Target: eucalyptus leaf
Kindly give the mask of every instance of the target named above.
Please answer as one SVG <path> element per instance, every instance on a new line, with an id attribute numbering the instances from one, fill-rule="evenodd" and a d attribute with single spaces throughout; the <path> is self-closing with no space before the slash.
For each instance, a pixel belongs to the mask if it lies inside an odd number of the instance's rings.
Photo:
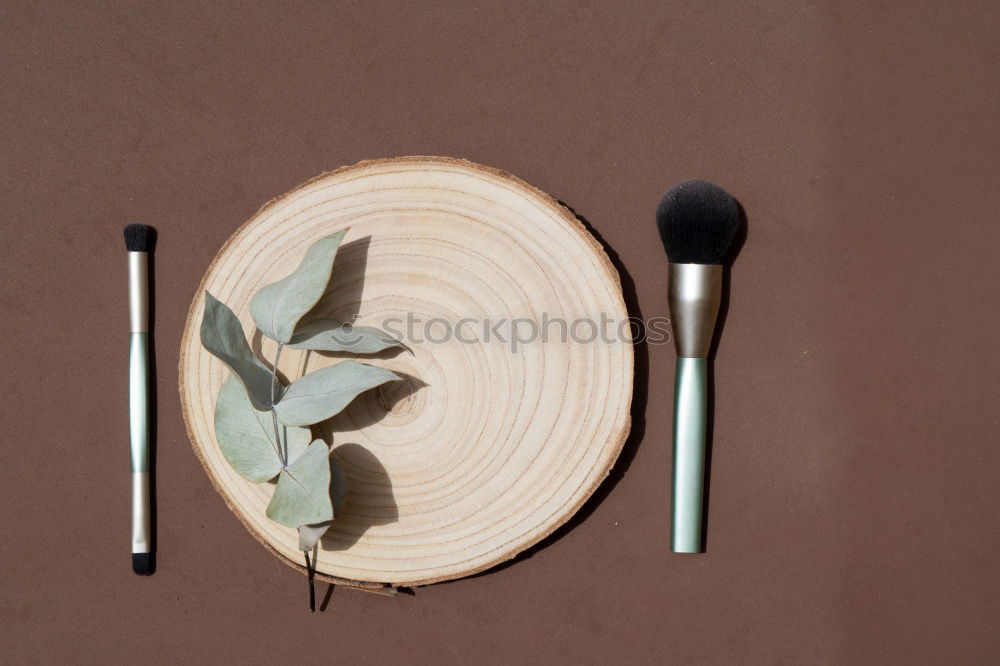
<path id="1" fill-rule="evenodd" d="M 252 298 L 250 307 L 252 316 L 257 326 L 264 334 L 280 343 L 288 343 L 300 319 L 317 303 L 324 293 L 329 282 L 337 250 L 347 230 L 346 229 L 317 241 L 311 246 L 294 272 L 283 279 L 262 288 Z"/>
<path id="2" fill-rule="evenodd" d="M 287 446 L 287 458 L 294 461 L 306 450 L 312 439 L 310 429 L 281 425 L 277 428 L 282 442 L 276 444 L 272 411 L 257 411 L 252 405 L 236 377 L 232 374 L 223 384 L 216 402 L 214 422 L 216 438 L 223 454 L 232 467 L 243 477 L 254 483 L 263 483 L 277 476 L 282 467 L 282 459 L 277 452 Z"/>
<path id="3" fill-rule="evenodd" d="M 290 385 L 274 408 L 280 421 L 288 425 L 306 426 L 323 421 L 339 413 L 359 394 L 389 381 L 401 380 L 399 376 L 385 369 L 348 360 L 310 373 Z"/>
<path id="4" fill-rule="evenodd" d="M 333 521 L 325 521 L 325 522 L 309 525 L 303 525 L 298 527 L 299 550 L 306 552 L 312 551 L 318 541 L 328 530 Z"/>
<path id="5" fill-rule="evenodd" d="M 237 378 L 256 410 L 269 410 L 272 404 L 272 385 L 274 380 L 270 369 L 254 356 L 246 339 L 242 326 L 232 310 L 206 291 L 204 315 L 200 331 L 202 345 L 229 368 Z M 275 384 L 274 391 L 275 398 L 280 395 L 281 387 Z"/>
<path id="6" fill-rule="evenodd" d="M 313 441 L 302 454 L 279 473 L 277 486 L 265 514 L 271 519 L 285 526 L 296 528 L 302 525 L 316 524 L 331 520 L 333 516 L 333 508 L 330 496 L 330 474 L 329 449 L 322 440 L 317 439 Z"/>
<path id="7" fill-rule="evenodd" d="M 293 349 L 359 353 L 364 354 L 376 353 L 392 347 L 401 346 L 402 343 L 377 328 L 364 326 L 354 326 L 328 317 L 311 321 L 296 328 L 288 346 Z"/>
<path id="8" fill-rule="evenodd" d="M 330 492 L 334 509 L 334 519 L 342 512 L 346 503 L 347 493 L 347 479 L 342 466 L 331 456 L 330 460 L 331 470 L 331 488 Z M 300 550 L 307 552 L 312 550 L 321 537 L 327 532 L 333 520 L 309 525 L 303 525 L 298 528 L 299 544 Z"/>

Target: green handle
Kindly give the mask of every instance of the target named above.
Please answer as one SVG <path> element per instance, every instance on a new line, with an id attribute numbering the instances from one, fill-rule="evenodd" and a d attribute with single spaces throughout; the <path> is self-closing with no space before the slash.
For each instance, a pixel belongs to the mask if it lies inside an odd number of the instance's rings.
<path id="1" fill-rule="evenodd" d="M 148 334 L 144 332 L 133 332 L 130 336 L 129 404 L 131 467 L 133 472 L 149 472 L 149 399 Z"/>
<path id="2" fill-rule="evenodd" d="M 694 553 L 701 552 L 707 412 L 708 404 L 707 358 L 678 357 L 676 366 L 674 416 L 672 519 L 671 548 L 674 553 Z"/>

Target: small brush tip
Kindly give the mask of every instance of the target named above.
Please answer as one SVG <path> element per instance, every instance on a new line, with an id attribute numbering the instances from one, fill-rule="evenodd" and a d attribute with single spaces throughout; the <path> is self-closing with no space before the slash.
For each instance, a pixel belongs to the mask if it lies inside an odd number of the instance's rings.
<path id="1" fill-rule="evenodd" d="M 135 574 L 142 576 L 147 576 L 153 573 L 153 560 L 152 553 L 132 553 L 132 567 Z"/>
<path id="2" fill-rule="evenodd" d="M 128 225 L 124 229 L 124 235 L 126 247 L 129 252 L 151 252 L 155 244 L 156 236 L 156 232 L 154 228 L 144 224 L 133 223 Z"/>

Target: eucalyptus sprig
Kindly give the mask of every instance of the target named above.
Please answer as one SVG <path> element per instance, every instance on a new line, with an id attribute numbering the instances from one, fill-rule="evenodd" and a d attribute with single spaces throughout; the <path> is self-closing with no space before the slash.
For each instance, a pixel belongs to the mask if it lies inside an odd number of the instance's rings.
<path id="1" fill-rule="evenodd" d="M 329 446 L 321 439 L 312 437 L 310 426 L 335 416 L 362 392 L 401 378 L 389 370 L 349 360 L 312 372 L 285 386 L 276 373 L 283 348 L 372 354 L 401 344 L 377 328 L 353 326 L 326 317 L 302 323 L 302 318 L 316 305 L 328 287 L 337 250 L 347 229 L 314 242 L 293 274 L 260 289 L 251 300 L 250 311 L 257 328 L 278 344 L 271 369 L 253 353 L 238 319 L 231 309 L 206 291 L 201 334 L 202 345 L 232 372 L 219 391 L 215 412 L 215 431 L 222 453 L 237 473 L 255 484 L 278 480 L 266 512 L 269 519 L 298 530 L 300 549 L 306 553 L 307 567 L 311 568 L 308 555 L 341 509 L 346 495 L 346 476 L 331 455 Z"/>

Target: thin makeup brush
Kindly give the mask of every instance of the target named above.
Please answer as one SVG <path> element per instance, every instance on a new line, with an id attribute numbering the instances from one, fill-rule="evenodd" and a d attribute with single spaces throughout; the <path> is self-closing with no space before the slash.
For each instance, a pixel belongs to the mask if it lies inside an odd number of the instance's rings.
<path id="1" fill-rule="evenodd" d="M 129 224 L 123 229 L 128 258 L 130 326 L 129 395 L 130 440 L 132 482 L 132 568 L 136 574 L 146 576 L 153 572 L 153 558 L 151 538 L 150 475 L 149 459 L 150 409 L 149 327 L 148 258 L 155 242 L 155 229 L 142 224 Z"/>
<path id="2" fill-rule="evenodd" d="M 669 261 L 669 284 L 668 299 L 677 358 L 675 378 L 671 550 L 678 553 L 696 553 L 702 551 L 703 503 L 709 387 L 708 382 L 708 360 L 722 295 L 723 265 L 728 259 L 741 223 L 740 209 L 735 199 L 717 185 L 704 181 L 694 180 L 681 183 L 668 191 L 657 208 L 657 224 Z"/>

